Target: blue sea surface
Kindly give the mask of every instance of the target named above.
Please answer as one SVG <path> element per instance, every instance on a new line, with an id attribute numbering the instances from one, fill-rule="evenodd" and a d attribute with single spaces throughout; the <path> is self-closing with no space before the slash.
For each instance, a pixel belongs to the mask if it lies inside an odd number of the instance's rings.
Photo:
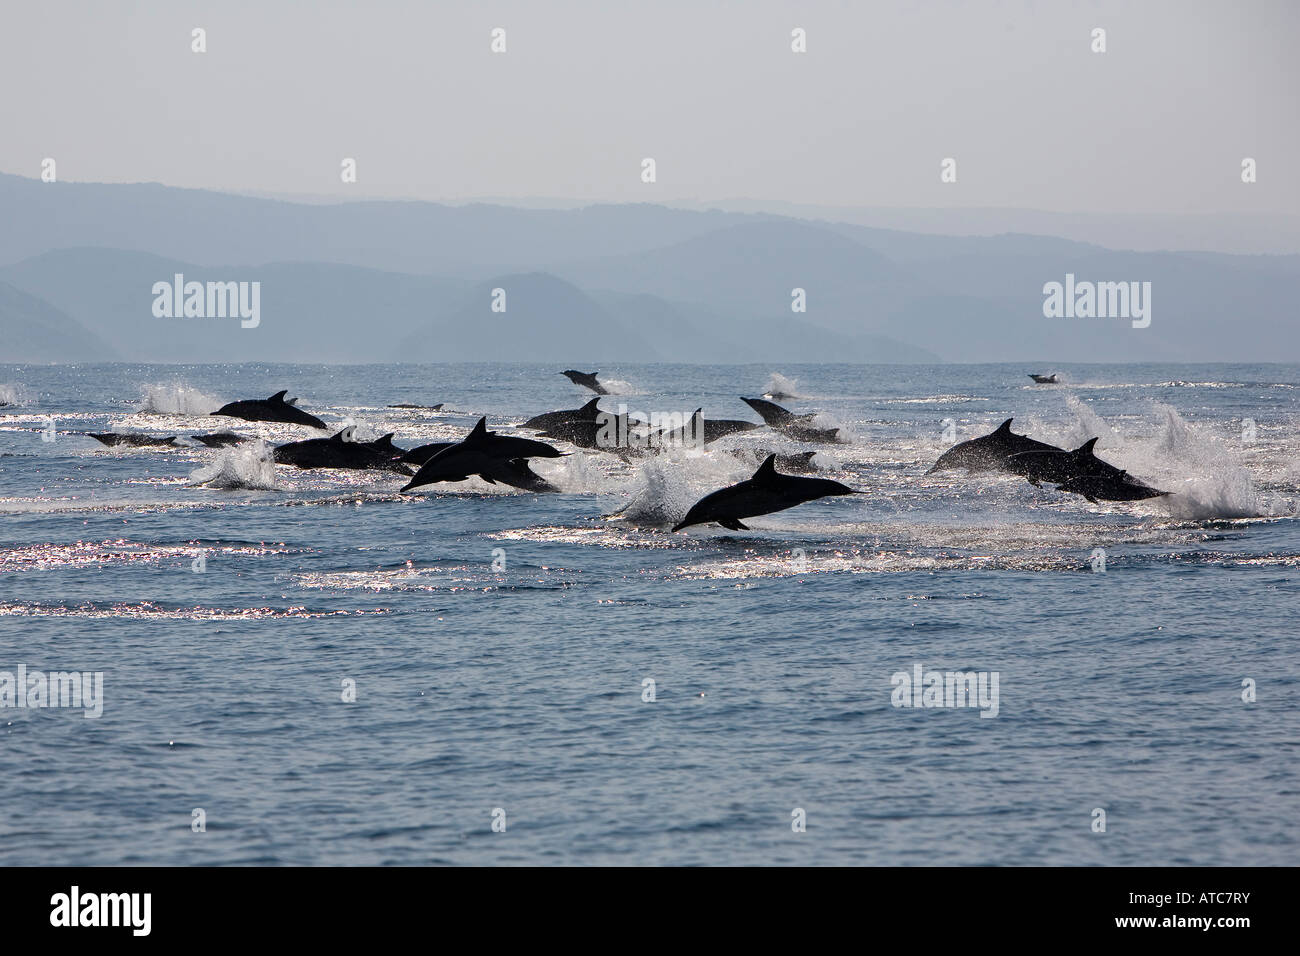
<path id="1" fill-rule="evenodd" d="M 71 708 L 0 707 L 0 864 L 1001 864 L 1294 864 L 1300 855 L 1296 635 L 1300 596 L 1300 367 L 1287 365 L 941 366 L 624 366 L 599 370 L 614 385 L 602 408 L 759 421 L 739 397 L 791 391 L 782 404 L 841 429 L 842 445 L 799 445 L 764 428 L 724 438 L 708 450 L 631 459 L 587 451 L 533 464 L 561 493 L 527 494 L 473 480 L 403 496 L 401 475 L 300 470 L 259 461 L 259 447 L 107 448 L 84 434 L 111 429 L 183 436 L 227 429 L 277 442 L 317 436 L 311 429 L 208 417 L 222 403 L 287 390 L 331 426 L 409 446 L 462 436 L 481 414 L 506 434 L 532 414 L 582 405 L 590 396 L 548 366 L 119 366 L 0 366 L 0 577 L 0 670 L 103 672 L 102 716 Z M 1098 503 L 1005 475 L 925 474 L 943 449 L 1014 417 L 1014 430 L 1070 448 L 1099 435 L 1098 454 L 1173 495 L 1136 503 Z M 866 492 L 745 521 L 753 530 L 669 529 L 701 495 L 749 476 L 765 451 L 816 450 L 820 474 Z M 894 674 L 936 670 L 998 673 L 997 716 L 975 707 L 897 707 Z M 1059 371 L 1061 385 L 1035 385 L 1025 373 Z M 445 403 L 441 411 L 386 406 Z"/>

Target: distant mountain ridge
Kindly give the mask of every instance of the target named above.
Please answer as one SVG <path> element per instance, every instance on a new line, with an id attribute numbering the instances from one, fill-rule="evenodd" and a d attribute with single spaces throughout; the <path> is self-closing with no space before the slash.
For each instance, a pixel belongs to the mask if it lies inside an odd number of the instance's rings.
<path id="1" fill-rule="evenodd" d="M 543 209 L 405 202 L 306 204 L 160 186 L 53 183 L 0 174 L 0 280 L 48 307 L 13 299 L 0 314 L 5 329 L 33 324 L 22 349 L 45 360 L 84 360 L 83 343 L 139 361 L 551 361 L 576 364 L 619 360 L 725 362 L 796 360 L 872 362 L 1009 361 L 1051 357 L 1063 362 L 1300 360 L 1300 256 L 1237 256 L 1212 253 L 1119 252 L 1072 240 L 1017 234 L 984 237 L 932 235 L 751 213 L 687 210 L 645 204 Z M 151 286 L 180 272 L 187 280 L 261 282 L 263 320 L 256 330 L 222 319 L 160 319 L 151 314 Z M 1095 282 L 1151 282 L 1153 309 L 1151 326 L 1135 330 L 1123 318 L 1053 319 L 1043 315 L 1044 285 L 1068 276 Z M 89 335 L 41 336 L 61 322 L 79 324 Z M 0 344 L 0 362 L 17 360 L 16 331 Z M 506 312 L 491 308 L 497 288 L 504 289 Z"/>

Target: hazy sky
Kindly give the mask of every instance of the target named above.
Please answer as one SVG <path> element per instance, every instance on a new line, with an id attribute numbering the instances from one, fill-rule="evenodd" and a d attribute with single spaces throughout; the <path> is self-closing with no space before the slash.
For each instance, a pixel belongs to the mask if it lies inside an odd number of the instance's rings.
<path id="1" fill-rule="evenodd" d="M 483 196 L 625 201 L 750 198 L 836 205 L 1003 206 L 1098 212 L 1300 212 L 1300 2 L 1068 2 L 903 0 L 899 2 L 792 2 L 701 0 L 319 2 L 52 2 L 5 2 L 0 24 L 0 171 L 36 177 L 43 157 L 55 157 L 61 181 L 143 181 L 226 190 L 446 200 Z M 343 157 L 356 157 L 360 182 L 345 186 L 338 175 Z M 1258 183 L 1242 185 L 1239 166 L 1247 155 L 1258 160 Z M 957 183 L 940 183 L 940 160 L 957 159 Z M 657 160 L 657 183 L 641 183 L 641 158 Z M 192 28 L 206 28 L 208 52 L 191 53 Z M 790 52 L 793 28 L 807 30 L 807 54 Z M 507 53 L 492 54 L 490 31 L 505 28 Z M 1107 53 L 1090 51 L 1094 27 L 1106 28 Z"/>

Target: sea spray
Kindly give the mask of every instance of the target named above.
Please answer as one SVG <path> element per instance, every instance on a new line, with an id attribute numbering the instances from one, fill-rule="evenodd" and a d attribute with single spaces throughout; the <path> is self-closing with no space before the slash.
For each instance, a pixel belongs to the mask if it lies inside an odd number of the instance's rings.
<path id="1" fill-rule="evenodd" d="M 220 451 L 211 462 L 196 469 L 189 476 L 187 484 L 225 490 L 272 490 L 276 488 L 275 466 L 272 446 L 261 440 Z"/>
<path id="2" fill-rule="evenodd" d="M 194 388 L 180 384 L 143 385 L 141 411 L 148 413 L 167 415 L 202 416 L 207 415 L 221 407 L 222 402 Z"/>
<path id="3" fill-rule="evenodd" d="M 14 384 L 0 384 L 0 406 L 15 406 L 24 404 L 28 401 L 26 389 L 22 385 Z"/>
<path id="4" fill-rule="evenodd" d="M 783 375 L 777 372 L 771 372 L 768 381 L 763 390 L 764 395 L 780 396 L 782 398 L 798 398 L 803 397 L 798 390 L 797 380 Z"/>

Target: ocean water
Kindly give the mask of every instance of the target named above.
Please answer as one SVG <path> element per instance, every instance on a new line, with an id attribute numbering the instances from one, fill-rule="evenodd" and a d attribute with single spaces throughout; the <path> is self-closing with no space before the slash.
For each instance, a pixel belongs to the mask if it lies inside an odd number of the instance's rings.
<path id="1" fill-rule="evenodd" d="M 316 436 L 305 429 L 205 417 L 223 402 L 288 390 L 330 424 L 410 445 L 460 436 L 482 414 L 502 430 L 538 412 L 579 406 L 589 397 L 548 366 L 0 366 L 0 583 L 0 670 L 103 672 L 102 715 L 71 708 L 0 708 L 0 864 L 1294 864 L 1298 854 L 1297 612 L 1300 608 L 1300 366 L 625 366 L 600 370 L 616 387 L 602 407 L 758 420 L 740 400 L 779 385 L 799 396 L 783 403 L 841 428 L 845 444 L 800 447 L 764 429 L 723 439 L 706 454 L 678 452 L 633 462 L 588 452 L 534 464 L 562 493 L 536 496 L 471 481 L 423 495 L 398 495 L 405 478 L 383 473 L 303 472 L 267 463 L 264 447 L 103 448 L 84 432 L 117 429 L 181 436 L 229 428 L 273 442 Z M 950 440 L 975 437 L 1014 415 L 1016 431 L 1069 447 L 1099 435 L 1098 454 L 1174 495 L 1146 502 L 1097 504 L 1011 477 L 924 473 Z M 817 451 L 822 473 L 866 492 L 751 520 L 752 531 L 667 530 L 699 496 L 752 473 L 759 449 Z M 998 673 L 998 708 L 896 707 L 894 674 L 935 670 Z M 1034 386 L 1029 371 L 1059 371 L 1062 385 Z M 386 408 L 396 402 L 447 403 L 441 412 Z"/>

